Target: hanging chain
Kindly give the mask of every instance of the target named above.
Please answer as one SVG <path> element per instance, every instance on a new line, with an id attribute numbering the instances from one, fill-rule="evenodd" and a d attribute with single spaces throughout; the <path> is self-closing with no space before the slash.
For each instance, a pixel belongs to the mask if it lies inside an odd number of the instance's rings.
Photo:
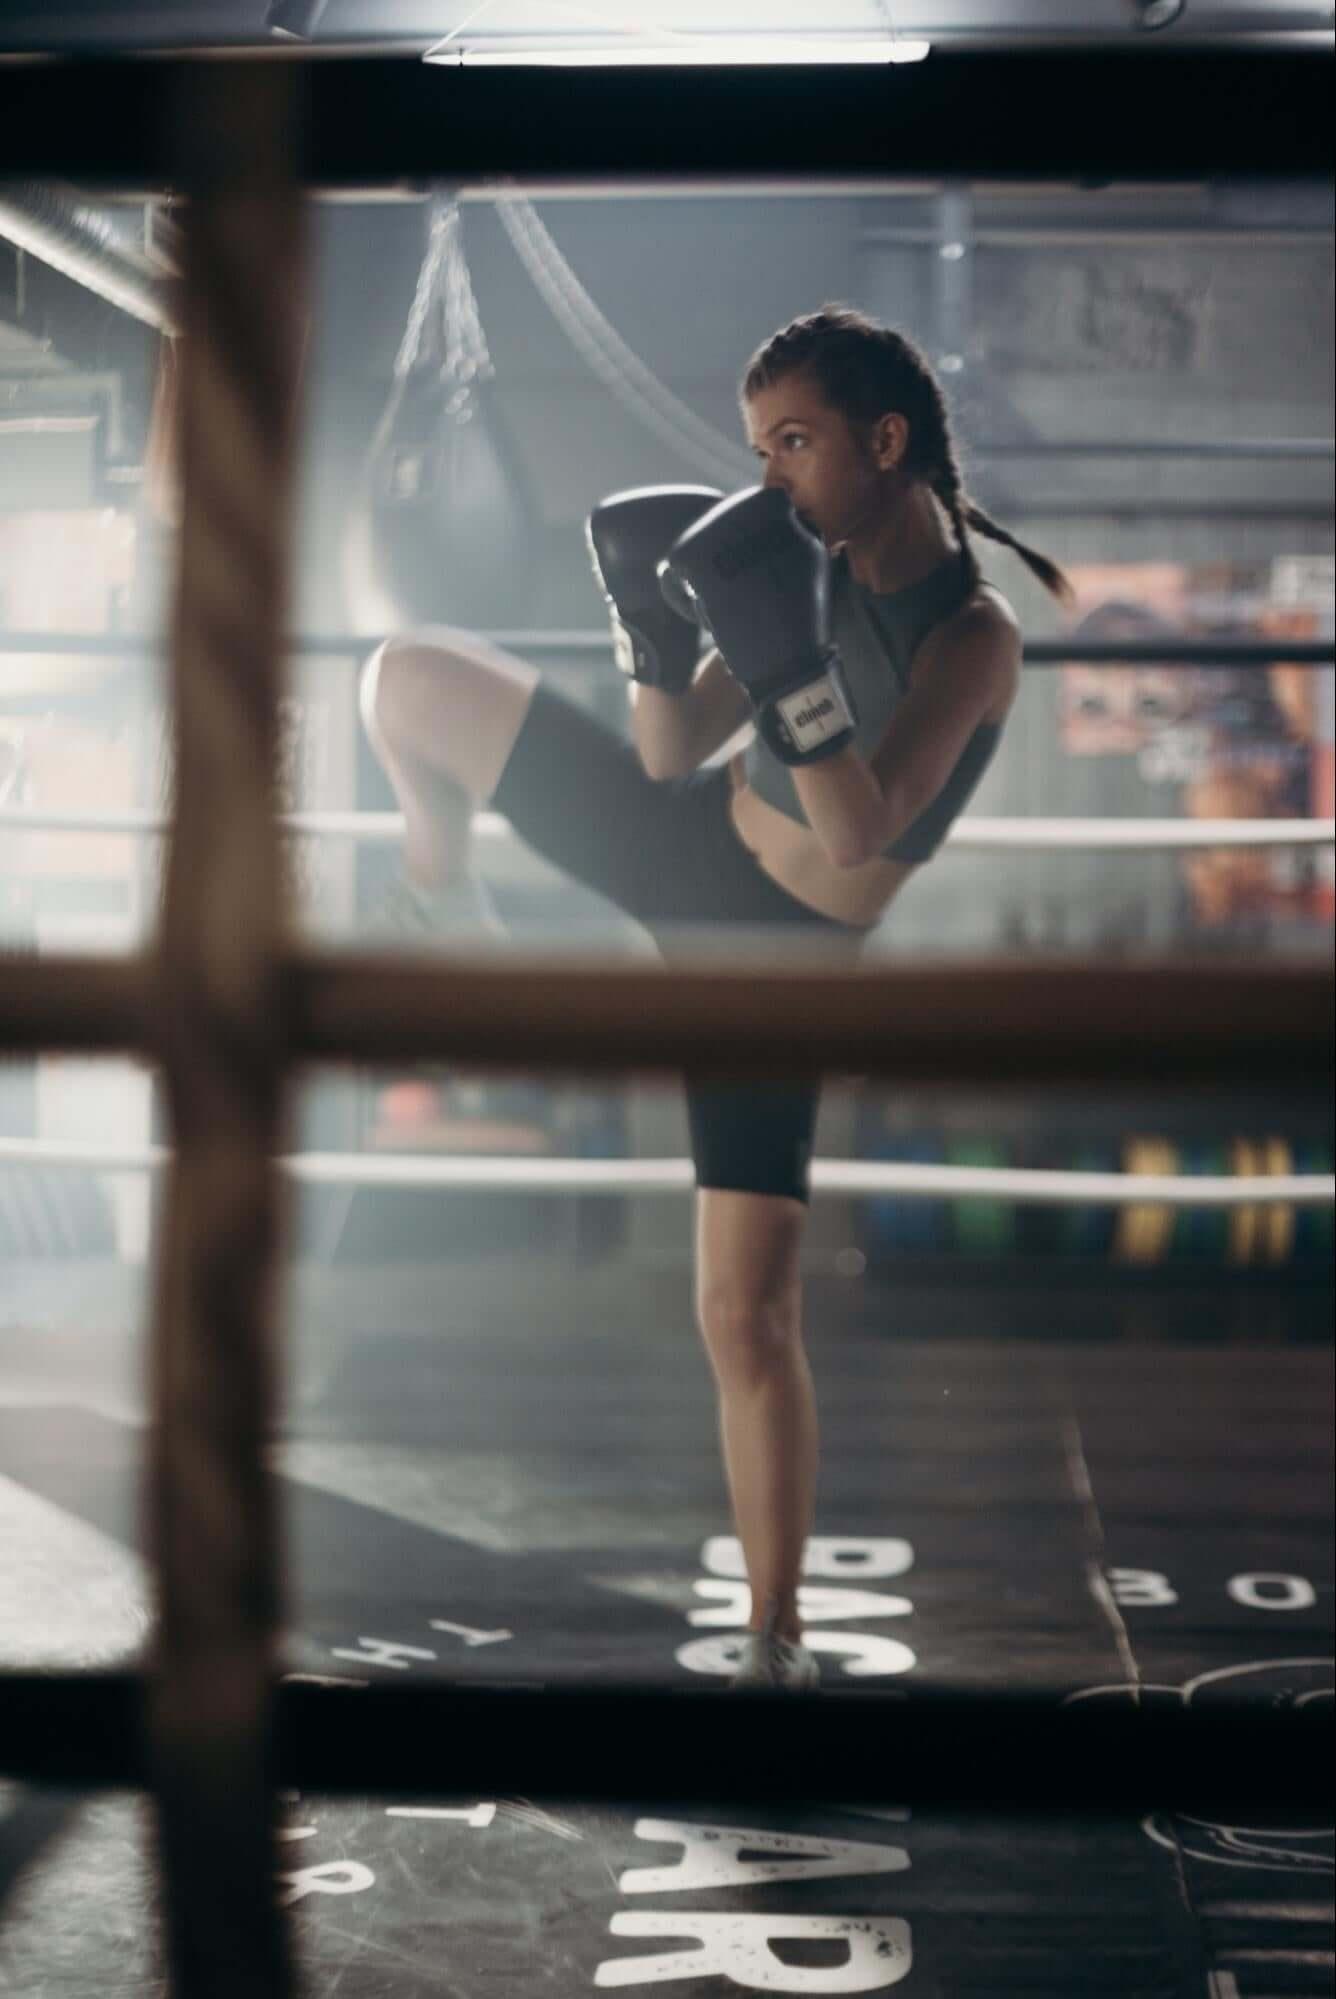
<path id="1" fill-rule="evenodd" d="M 434 361 L 447 396 L 445 407 L 449 415 L 466 415 L 471 385 L 493 378 L 494 372 L 464 247 L 460 203 L 454 198 L 432 204 L 427 246 L 394 368 L 395 381 L 402 384 L 412 372 Z"/>

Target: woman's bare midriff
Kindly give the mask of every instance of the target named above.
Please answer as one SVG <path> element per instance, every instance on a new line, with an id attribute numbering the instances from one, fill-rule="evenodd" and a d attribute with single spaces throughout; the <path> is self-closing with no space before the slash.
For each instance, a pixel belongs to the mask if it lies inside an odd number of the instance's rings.
<path id="1" fill-rule="evenodd" d="M 878 857 L 855 868 L 839 868 L 828 858 L 811 829 L 795 822 L 763 800 L 747 783 L 743 755 L 739 752 L 728 763 L 733 790 L 730 811 L 735 832 L 765 873 L 794 898 L 821 914 L 863 929 L 874 925 L 914 870 L 913 865 Z"/>

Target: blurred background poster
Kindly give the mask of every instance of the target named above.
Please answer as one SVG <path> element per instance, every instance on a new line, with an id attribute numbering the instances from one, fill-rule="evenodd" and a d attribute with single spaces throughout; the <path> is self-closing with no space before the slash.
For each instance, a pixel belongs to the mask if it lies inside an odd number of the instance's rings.
<path id="1" fill-rule="evenodd" d="M 1264 667 L 1113 667 L 1070 662 L 1060 670 L 1060 742 L 1070 757 L 1131 757 L 1143 779 L 1177 786 L 1183 817 L 1206 819 L 1331 817 L 1336 799 L 1332 671 L 1288 664 L 1282 658 Z M 1333 558 L 1303 554 L 1257 562 L 1070 564 L 1077 605 L 1070 636 L 1077 641 L 1315 640 L 1332 636 Z M 1261 914 L 1331 916 L 1334 904 L 1331 851 L 1221 849 L 1181 855 L 1179 864 L 1196 925 L 1204 930 Z"/>

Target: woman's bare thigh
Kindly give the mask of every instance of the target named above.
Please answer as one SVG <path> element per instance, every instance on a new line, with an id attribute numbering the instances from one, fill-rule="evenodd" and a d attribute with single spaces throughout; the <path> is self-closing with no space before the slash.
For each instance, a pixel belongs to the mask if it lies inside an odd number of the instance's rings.
<path id="1" fill-rule="evenodd" d="M 540 678 L 537 668 L 472 633 L 432 627 L 424 632 L 388 638 L 369 658 L 360 683 L 362 718 L 373 746 L 385 762 L 423 766 L 463 788 L 479 804 L 488 800 L 496 789 Z"/>

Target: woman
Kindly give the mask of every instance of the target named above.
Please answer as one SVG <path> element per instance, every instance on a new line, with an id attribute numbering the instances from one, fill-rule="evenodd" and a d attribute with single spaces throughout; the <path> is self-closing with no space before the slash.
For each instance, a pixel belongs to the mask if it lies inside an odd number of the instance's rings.
<path id="1" fill-rule="evenodd" d="M 773 926 L 854 954 L 916 867 L 932 856 L 987 766 L 1020 682 L 1021 636 L 1009 604 L 980 575 L 969 530 L 1006 542 L 1057 596 L 1068 594 L 1061 571 L 1000 529 L 965 498 L 940 387 L 911 342 L 851 310 L 831 306 L 784 327 L 752 357 L 741 387 L 742 420 L 764 472 L 762 491 L 709 511 L 713 496 L 688 488 L 688 527 L 669 561 L 681 594 L 694 590 L 721 645 L 698 665 L 647 608 L 638 614 L 620 532 L 629 517 L 659 522 L 653 556 L 669 556 L 661 489 L 616 498 L 590 520 L 591 549 L 613 609 L 619 663 L 632 676 L 631 746 L 552 691 L 530 666 L 470 635 L 446 631 L 389 640 L 369 660 L 362 687 L 363 720 L 406 815 L 405 871 L 427 923 L 486 922 L 467 872 L 468 817 L 489 801 L 536 850 L 637 917 L 671 954 L 680 928 L 709 923 Z M 818 1662 L 802 1643 L 797 1588 L 814 1505 L 818 1446 L 813 1388 L 802 1340 L 799 1258 L 818 1090 L 803 1086 L 706 1087 L 687 1080 L 696 1179 L 696 1314 L 718 1391 L 725 1469 L 754 1606 L 736 1682 L 799 1688 L 817 1684 Z M 816 596 L 825 597 L 843 675 L 822 649 L 825 621 L 817 605 L 804 678 L 767 688 L 765 657 L 741 663 L 760 603 L 711 602 L 707 545 L 719 517 L 775 508 L 775 493 L 788 502 L 785 523 L 799 568 L 819 537 Z M 807 754 L 776 719 L 794 688 L 822 694 L 788 713 L 835 713 L 838 726 Z M 757 738 L 722 767 L 700 768 L 752 717 Z"/>

